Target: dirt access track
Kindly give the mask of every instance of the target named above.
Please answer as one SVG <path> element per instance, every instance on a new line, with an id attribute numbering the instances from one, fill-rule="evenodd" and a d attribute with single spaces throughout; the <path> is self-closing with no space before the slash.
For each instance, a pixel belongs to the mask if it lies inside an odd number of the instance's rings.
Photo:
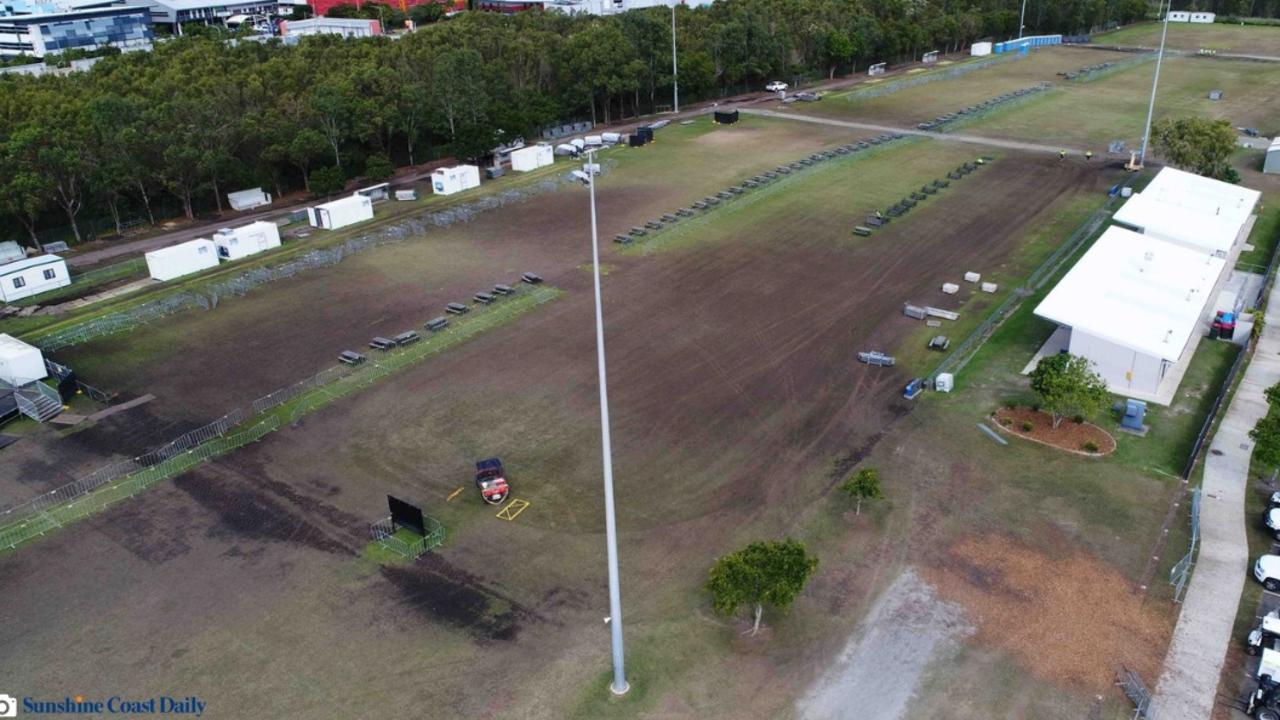
<path id="1" fill-rule="evenodd" d="M 592 308 L 581 198 L 566 192 L 501 211 L 427 241 L 378 250 L 323 275 L 276 286 L 224 308 L 239 315 L 235 347 L 225 334 L 190 338 L 182 353 L 161 352 L 136 383 L 163 384 L 198 408 L 214 407 L 214 395 L 254 395 L 261 354 L 304 366 L 339 347 L 429 316 L 414 260 L 438 242 L 484 258 L 432 269 L 430 297 L 440 301 L 525 269 L 537 269 L 567 294 L 554 304 L 303 419 L 303 423 L 0 560 L 9 621 L 0 626 L 0 674 L 29 694 L 175 690 L 210 698 L 208 717 L 345 717 L 410 711 L 422 717 L 593 717 L 607 651 Z M 936 286 L 963 265 L 998 266 L 1059 198 L 1106 186 L 1097 169 L 1009 155 L 869 240 L 849 236 L 852 220 L 867 211 L 861 193 L 903 192 L 954 168 L 961 151 L 920 141 L 880 160 L 894 174 L 879 176 L 857 161 L 837 161 L 780 192 L 728 208 L 652 254 L 610 253 L 605 287 L 614 442 L 630 654 L 640 704 L 654 717 L 777 717 L 814 677 L 807 658 L 705 650 L 738 634 L 707 614 L 699 588 L 711 558 L 753 535 L 783 535 L 832 487 L 832 461 L 857 462 L 910 407 L 898 397 L 904 374 L 857 364 L 852 356 L 867 345 L 891 350 L 917 326 L 898 313 L 905 298 L 944 303 Z M 384 513 L 386 492 L 419 502 L 450 529 L 447 546 L 411 566 L 380 567 L 360 557 L 368 521 Z M 693 200 L 620 173 L 601 182 L 605 238 L 639 221 Z M 501 522 L 466 489 L 472 460 L 496 452 L 507 460 L 516 495 L 534 503 L 516 522 Z M 839 608 L 847 590 L 833 587 L 810 601 Z M 696 671 L 702 677 L 694 694 L 670 691 Z M 381 294 L 346 286 L 362 277 Z M 337 293 L 339 310 L 316 300 Z M 190 364 L 159 374 L 173 360 Z"/>

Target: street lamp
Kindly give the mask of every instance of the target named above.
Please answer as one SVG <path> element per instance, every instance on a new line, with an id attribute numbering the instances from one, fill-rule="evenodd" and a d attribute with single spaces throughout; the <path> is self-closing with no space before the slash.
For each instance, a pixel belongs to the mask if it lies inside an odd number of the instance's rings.
<path id="1" fill-rule="evenodd" d="M 1023 0 L 1021 7 L 1020 19 L 1019 28 L 1019 34 L 1018 38 L 1021 39 L 1024 35 L 1025 24 L 1025 20 L 1026 0 Z"/>
<path id="2" fill-rule="evenodd" d="M 610 624 L 612 639 L 613 678 L 610 688 L 615 695 L 623 695 L 630 689 L 625 674 L 616 526 L 614 501 L 610 427 L 608 408 L 606 367 L 602 307 L 598 233 L 594 181 L 597 170 L 594 151 L 588 151 L 585 173 L 590 196 L 590 206 L 596 336 L 601 426 L 608 575 L 610 602 Z"/>
<path id="3" fill-rule="evenodd" d="M 1157 62 L 1154 75 L 1152 89 L 1139 158 L 1138 167 L 1145 166 L 1145 156 L 1147 151 L 1156 95 L 1166 39 L 1172 0 L 1169 0 L 1164 16 L 1162 36 L 1157 58 Z"/>
<path id="4" fill-rule="evenodd" d="M 673 96 L 674 102 L 674 112 L 679 114 L 678 80 L 676 38 L 676 4 L 671 5 L 671 25 L 672 47 Z"/>

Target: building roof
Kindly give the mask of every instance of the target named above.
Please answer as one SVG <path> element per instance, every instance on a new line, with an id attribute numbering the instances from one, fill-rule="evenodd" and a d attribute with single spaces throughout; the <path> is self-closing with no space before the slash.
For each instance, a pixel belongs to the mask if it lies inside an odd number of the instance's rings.
<path id="1" fill-rule="evenodd" d="M 13 261 L 0 266 L 0 276 L 7 276 L 25 270 L 49 264 L 62 263 L 63 259 L 60 256 L 49 254 Z"/>
<path id="2" fill-rule="evenodd" d="M 1261 193 L 1255 190 L 1208 178 L 1172 168 L 1163 168 L 1141 193 L 1151 199 L 1231 219 L 1238 227 L 1243 225 L 1260 199 Z"/>
<path id="3" fill-rule="evenodd" d="M 197 238 L 186 242 L 162 248 L 145 253 L 146 258 L 162 259 L 170 255 L 181 255 L 190 252 L 193 248 L 201 246 L 213 247 L 214 243 L 210 239 L 204 238 Z"/>
<path id="4" fill-rule="evenodd" d="M 1144 193 L 1132 196 L 1113 216 L 1114 221 L 1139 229 L 1144 233 L 1193 249 L 1226 254 L 1234 244 L 1243 225 L 1233 217 L 1213 215 L 1195 209 L 1160 201 Z"/>
<path id="5" fill-rule="evenodd" d="M 1037 315 L 1145 354 L 1176 362 L 1197 326 L 1207 303 L 1226 262 L 1206 252 L 1199 252 L 1152 237 L 1114 226 L 1106 231 L 1035 309 Z"/>
<path id="6" fill-rule="evenodd" d="M 357 194 L 343 197 L 324 203 L 314 206 L 317 208 L 324 208 L 324 209 L 370 205 L 372 201 L 366 196 Z"/>
<path id="7" fill-rule="evenodd" d="M 1271 140 L 1271 141 L 1267 151 L 1268 153 L 1273 152 L 1280 152 L 1280 134 Z"/>

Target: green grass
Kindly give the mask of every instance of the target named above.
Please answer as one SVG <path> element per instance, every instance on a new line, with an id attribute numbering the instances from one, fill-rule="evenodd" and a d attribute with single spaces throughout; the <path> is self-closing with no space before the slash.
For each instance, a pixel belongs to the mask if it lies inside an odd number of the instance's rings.
<path id="1" fill-rule="evenodd" d="M 1088 83 L 1059 83 L 1054 90 L 1033 97 L 1012 110 L 974 124 L 968 132 L 994 137 L 1007 137 L 1089 147 L 1097 150 L 1114 140 L 1124 140 L 1132 150 L 1139 148 L 1151 89 L 1153 65 L 1141 64 L 1124 69 L 1100 81 Z M 1268 72 L 1269 66 L 1246 62 L 1174 57 L 1165 59 L 1158 92 L 1155 119 L 1193 115 L 1227 119 L 1234 125 L 1269 127 L 1280 108 L 1280 72 Z M 1225 99 L 1215 102 L 1207 98 L 1210 90 L 1224 90 Z"/>
<path id="2" fill-rule="evenodd" d="M 1264 207 L 1257 219 L 1247 241 L 1254 249 L 1241 252 L 1236 263 L 1236 269 L 1251 272 L 1263 272 L 1276 250 L 1277 243 L 1280 239 L 1280 202 L 1273 202 L 1264 196 Z"/>
<path id="3" fill-rule="evenodd" d="M 1277 28 L 1251 25 L 1169 23 L 1166 44 L 1167 48 L 1196 52 L 1202 48 L 1245 54 L 1280 56 L 1280 33 Z M 1152 48 L 1159 47 L 1164 23 L 1153 22 L 1132 25 L 1110 32 L 1093 36 L 1093 44 L 1100 45 L 1138 46 Z"/>
<path id="4" fill-rule="evenodd" d="M 16 306 L 42 305 L 54 303 L 60 300 L 88 295 L 92 289 L 128 279 L 139 279 L 147 275 L 145 258 L 136 258 L 78 274 L 72 273 L 72 284 L 14 302 Z"/>

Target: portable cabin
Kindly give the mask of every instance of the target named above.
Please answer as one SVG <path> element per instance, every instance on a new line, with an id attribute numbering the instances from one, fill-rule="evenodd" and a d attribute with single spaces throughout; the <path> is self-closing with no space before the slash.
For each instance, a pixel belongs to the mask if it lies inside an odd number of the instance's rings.
<path id="1" fill-rule="evenodd" d="M 971 56 L 978 57 L 992 55 L 992 42 L 976 42 L 971 45 Z"/>
<path id="2" fill-rule="evenodd" d="M 373 210 L 372 200 L 362 195 L 357 194 L 312 207 L 307 209 L 309 222 L 312 227 L 334 230 L 372 219 L 374 215 Z"/>
<path id="3" fill-rule="evenodd" d="M 530 146 L 514 151 L 511 155 L 511 167 L 513 171 L 525 172 L 549 165 L 554 164 L 554 149 L 549 145 L 540 144 Z"/>
<path id="4" fill-rule="evenodd" d="M 5 334 L 0 334 L 0 380 L 14 387 L 18 387 L 47 377 L 47 372 L 42 353 L 38 348 Z"/>
<path id="5" fill-rule="evenodd" d="M 155 280 L 166 281 L 201 271 L 218 265 L 218 251 L 213 241 L 203 238 L 199 238 L 187 242 L 163 248 L 146 253 L 145 257 L 150 275 Z"/>
<path id="6" fill-rule="evenodd" d="M 26 254 L 23 248 L 15 241 L 5 241 L 0 243 L 0 265 L 1 265 L 26 258 Z"/>
<path id="7" fill-rule="evenodd" d="M 65 261 L 57 255 L 44 255 L 27 258 L 0 265 L 0 301 L 11 302 L 69 285 L 71 281 Z"/>
<path id="8" fill-rule="evenodd" d="M 232 209 L 236 211 L 242 211 L 264 206 L 270 205 L 272 201 L 272 196 L 264 191 L 260 187 L 240 191 L 228 193 L 227 198 Z"/>
<path id="9" fill-rule="evenodd" d="M 432 185 L 434 194 L 443 195 L 450 195 L 480 186 L 480 178 L 479 167 L 472 165 L 460 165 L 453 167 L 446 167 L 435 170 L 432 175 Z"/>
<path id="10" fill-rule="evenodd" d="M 223 228 L 213 235 L 212 239 L 217 247 L 219 257 L 224 260 L 235 260 L 274 248 L 279 247 L 281 243 L 278 226 L 273 222 L 259 221 L 235 229 Z"/>
<path id="11" fill-rule="evenodd" d="M 353 194 L 367 197 L 373 202 L 386 201 L 390 196 L 390 183 L 382 183 L 358 190 Z"/>

